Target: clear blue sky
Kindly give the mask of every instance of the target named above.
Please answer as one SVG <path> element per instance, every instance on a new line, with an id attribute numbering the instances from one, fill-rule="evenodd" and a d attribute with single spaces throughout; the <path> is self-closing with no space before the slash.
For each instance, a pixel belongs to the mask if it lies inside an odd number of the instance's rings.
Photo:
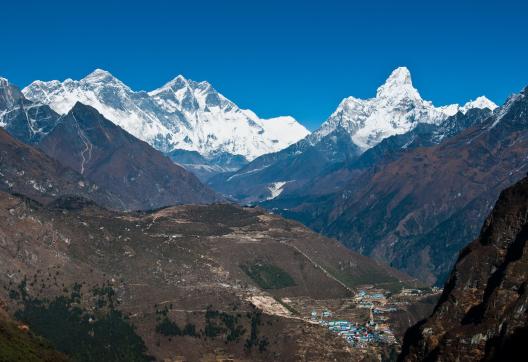
<path id="1" fill-rule="evenodd" d="M 195 80 L 208 80 L 218 90 L 244 108 L 250 108 L 263 117 L 291 114 L 313 130 L 335 109 L 341 99 L 350 95 L 365 97 L 373 96 L 377 87 L 396 66 L 404 65 L 410 68 L 415 85 L 424 97 L 439 105 L 455 102 L 462 103 L 483 94 L 500 104 L 508 95 L 528 85 L 528 6 L 522 0 L 482 1 L 382 1 L 327 0 L 323 1 L 228 0 L 144 1 L 46 1 L 27 0 L 1 2 L 0 74 L 22 87 L 35 79 L 81 78 L 95 68 L 107 69 L 134 89 L 150 90 L 181 74 Z"/>

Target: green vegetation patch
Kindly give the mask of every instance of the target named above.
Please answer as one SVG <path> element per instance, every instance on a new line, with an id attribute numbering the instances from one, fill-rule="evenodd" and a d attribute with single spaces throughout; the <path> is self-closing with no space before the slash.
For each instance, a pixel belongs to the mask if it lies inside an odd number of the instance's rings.
<path id="1" fill-rule="evenodd" d="M 94 308 L 89 311 L 83 307 L 81 302 L 82 294 L 80 284 L 75 284 L 70 291 L 65 289 L 64 294 L 49 300 L 32 297 L 26 291 L 26 281 L 24 280 L 10 295 L 21 304 L 21 308 L 14 314 L 17 319 L 29 325 L 32 331 L 48 340 L 58 350 L 70 356 L 74 361 L 148 361 L 152 360 L 146 353 L 146 347 L 142 339 L 136 334 L 133 326 L 129 323 L 128 318 L 115 308 L 117 304 L 114 291 L 109 284 L 92 290 L 92 298 L 96 300 Z"/>
<path id="2" fill-rule="evenodd" d="M 167 337 L 180 336 L 188 336 L 197 337 L 199 336 L 196 331 L 196 326 L 191 323 L 187 323 L 183 328 L 183 329 L 178 326 L 178 324 L 170 320 L 168 316 L 168 308 L 160 310 L 156 310 L 157 319 L 156 332 Z"/>
<path id="3" fill-rule="evenodd" d="M 227 344 L 236 344 L 240 342 L 244 342 L 244 351 L 249 354 L 254 350 L 262 353 L 266 351 L 269 344 L 269 339 L 261 334 L 260 327 L 262 324 L 262 312 L 255 308 L 245 314 L 237 313 L 230 313 L 214 309 L 212 305 L 208 305 L 204 317 L 204 329 L 197 331 L 194 324 L 188 323 L 182 328 L 176 323 L 170 320 L 168 315 L 169 309 L 166 307 L 160 310 L 156 309 L 157 321 L 156 332 L 170 339 L 179 336 L 189 336 L 206 339 L 215 340 L 222 340 Z"/>
<path id="4" fill-rule="evenodd" d="M 285 271 L 274 265 L 262 262 L 257 262 L 250 264 L 244 264 L 240 266 L 245 273 L 263 289 L 279 289 L 294 286 L 296 285 L 294 279 Z"/>
<path id="5" fill-rule="evenodd" d="M 40 337 L 35 335 L 30 331 L 27 332 L 21 331 L 15 323 L 8 320 L 4 320 L 0 314 L 0 361 L 13 361 L 40 362 L 44 361 L 49 362 L 54 362 L 67 361 L 67 357 L 55 351 L 49 342 Z"/>
<path id="6" fill-rule="evenodd" d="M 208 306 L 205 316 L 205 328 L 204 333 L 206 337 L 213 338 L 224 335 L 227 342 L 236 342 L 245 334 L 245 330 L 241 324 L 239 324 L 239 316 L 219 311 L 212 309 L 212 306 Z"/>
<path id="7" fill-rule="evenodd" d="M 250 353 L 253 347 L 257 347 L 260 353 L 266 351 L 269 344 L 268 338 L 264 337 L 259 338 L 258 328 L 261 324 L 261 320 L 262 314 L 260 311 L 255 311 L 252 313 L 248 313 L 247 317 L 251 319 L 251 329 L 249 338 L 245 340 L 244 348 L 246 352 Z"/>

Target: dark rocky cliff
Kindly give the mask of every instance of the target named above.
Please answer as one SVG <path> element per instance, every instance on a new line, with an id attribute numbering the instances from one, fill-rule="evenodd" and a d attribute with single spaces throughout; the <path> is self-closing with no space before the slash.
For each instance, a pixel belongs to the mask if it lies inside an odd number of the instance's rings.
<path id="1" fill-rule="evenodd" d="M 523 360 L 524 343 L 528 340 L 528 256 L 527 244 L 528 234 L 528 177 L 513 186 L 503 191 L 491 214 L 486 220 L 478 238 L 462 250 L 445 286 L 443 294 L 431 317 L 412 327 L 406 334 L 400 361 L 463 361 L 472 360 L 495 361 L 512 361 Z"/>

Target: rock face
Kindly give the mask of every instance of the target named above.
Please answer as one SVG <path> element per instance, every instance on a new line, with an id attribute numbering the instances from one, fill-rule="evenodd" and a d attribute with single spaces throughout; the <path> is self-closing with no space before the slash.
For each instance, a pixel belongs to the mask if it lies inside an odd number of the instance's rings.
<path id="1" fill-rule="evenodd" d="M 310 133 L 292 117 L 279 117 L 271 119 L 262 119 L 250 110 L 241 109 L 234 103 L 215 90 L 208 82 L 195 82 L 180 75 L 163 86 L 150 92 L 135 91 L 106 71 L 98 69 L 79 81 L 69 79 L 64 81 L 34 82 L 23 90 L 27 98 L 41 104 L 47 104 L 60 114 L 66 114 L 77 101 L 94 107 L 107 118 L 133 135 L 165 153 L 176 150 L 197 151 L 208 160 L 222 154 L 237 155 L 249 160 L 266 153 L 279 151 Z"/>
<path id="2" fill-rule="evenodd" d="M 60 115 L 53 111 L 49 106 L 27 100 L 18 88 L 12 84 L 6 79 L 0 77 L 0 126 L 8 131 L 14 137 L 28 144 L 36 144 L 48 133 L 55 127 L 60 119 Z"/>
<path id="3" fill-rule="evenodd" d="M 0 128 L 0 190 L 7 192 L 23 195 L 44 204 L 48 204 L 58 197 L 65 196 L 80 196 L 92 200 L 105 207 L 121 209 L 123 204 L 119 197 L 101 188 L 97 185 L 89 181 L 72 169 L 65 166 L 36 149 L 12 138 L 8 133 Z"/>
<path id="4" fill-rule="evenodd" d="M 144 142 L 136 138 L 106 119 L 95 109 L 77 102 L 72 109 L 51 132 L 42 139 L 38 146 L 46 154 L 82 175 L 82 176 L 118 196 L 123 203 L 124 209 L 150 209 L 184 203 L 209 203 L 222 200 L 214 192 L 205 186 L 192 174 L 174 163 L 167 157 Z"/>
<path id="5" fill-rule="evenodd" d="M 445 286 L 443 294 L 431 316 L 413 327 L 406 333 L 400 361 L 478 361 L 525 361 L 526 342 L 528 337 L 528 180 L 527 177 L 512 187 L 503 191 L 491 214 L 486 220 L 479 237 L 461 252 Z"/>
<path id="6" fill-rule="evenodd" d="M 302 140 L 279 152 L 261 156 L 236 172 L 225 176 L 221 175 L 210 180 L 209 184 L 218 191 L 245 202 L 258 202 L 268 200 L 272 197 L 272 191 L 277 183 L 283 184 L 281 196 L 304 188 L 318 177 L 352 162 L 365 152 L 372 149 L 391 136 L 410 135 L 418 126 L 433 129 L 439 139 L 464 128 L 464 123 L 458 123 L 451 129 L 446 128 L 445 120 L 458 114 L 457 118 L 462 118 L 468 111 L 485 109 L 489 112 L 496 108 L 495 104 L 483 96 L 462 106 L 456 104 L 437 108 L 429 101 L 423 100 L 418 92 L 413 86 L 409 70 L 403 66 L 394 70 L 383 85 L 378 88 L 375 98 L 361 99 L 353 97 L 345 98 L 339 105 L 334 113 L 322 124 L 320 128 Z"/>

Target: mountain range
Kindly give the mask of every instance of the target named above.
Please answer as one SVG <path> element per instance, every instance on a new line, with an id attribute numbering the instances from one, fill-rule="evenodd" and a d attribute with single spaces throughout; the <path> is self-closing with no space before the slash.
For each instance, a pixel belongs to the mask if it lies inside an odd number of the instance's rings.
<path id="1" fill-rule="evenodd" d="M 320 128 L 311 134 L 291 117 L 263 120 L 226 99 L 206 82 L 194 82 L 180 76 L 152 92 L 134 91 L 109 73 L 98 69 L 80 81 L 34 82 L 22 91 L 2 77 L 0 82 L 0 232 L 0 360 L 26 352 L 42 359 L 65 358 L 50 346 L 77 360 L 126 360 L 177 359 L 323 360 L 385 359 L 397 352 L 399 332 L 429 314 L 439 294 L 425 285 L 446 286 L 432 314 L 407 331 L 399 359 L 403 361 L 480 359 L 487 360 L 515 360 L 526 332 L 526 240 L 528 140 L 528 88 L 510 97 L 500 108 L 483 96 L 462 105 L 434 106 L 415 90 L 407 67 L 394 70 L 372 99 L 345 98 Z M 330 332 L 321 316 L 331 309 L 357 322 L 353 325 L 381 338 L 365 349 Z M 388 304 L 373 302 L 380 297 Z"/>
<path id="2" fill-rule="evenodd" d="M 263 138 L 251 136 L 252 143 L 224 125 L 221 131 L 214 128 L 227 122 L 237 127 L 241 122 L 254 128 L 257 123 L 242 122 L 238 117 L 249 114 L 219 94 L 206 82 L 196 83 L 180 76 L 153 92 L 135 92 L 107 72 L 98 69 L 80 81 L 34 82 L 20 93 L 11 89 L 3 102 L 14 111 L 4 111 L 3 126 L 22 141 L 32 144 L 121 200 L 130 209 L 148 209 L 183 202 L 209 202 L 221 199 L 210 192 L 195 192 L 202 186 L 180 171 L 171 176 L 165 175 L 167 180 L 180 179 L 176 190 L 163 185 L 162 174 L 174 168 L 164 158 L 156 156 L 160 167 L 155 170 L 149 169 L 141 158 L 126 156 L 144 154 L 149 148 L 138 150 L 123 148 L 126 132 L 106 121 L 104 114 L 117 120 L 115 124 L 142 135 L 153 146 L 165 151 L 165 155 L 196 174 L 212 188 L 228 198 L 243 203 L 256 203 L 299 221 L 315 230 L 336 238 L 352 249 L 386 262 L 430 283 L 442 283 L 458 252 L 467 239 L 475 236 L 476 227 L 502 188 L 518 179 L 517 171 L 499 182 L 496 178 L 511 165 L 495 172 L 489 166 L 486 181 L 478 181 L 473 192 L 460 193 L 447 182 L 435 186 L 436 192 L 431 194 L 428 187 L 420 187 L 423 178 L 432 177 L 431 184 L 444 178 L 422 175 L 396 177 L 390 170 L 403 170 L 413 166 L 413 172 L 419 172 L 424 152 L 433 154 L 436 162 L 444 162 L 431 170 L 450 164 L 445 158 L 458 157 L 450 141 L 480 127 L 489 127 L 509 106 L 498 108 L 493 102 L 482 96 L 461 106 L 457 104 L 439 107 L 423 99 L 413 85 L 408 68 L 401 67 L 394 70 L 372 98 L 364 100 L 353 97 L 345 98 L 334 113 L 315 132 L 279 151 L 256 157 Z M 228 149 L 215 143 L 191 142 L 189 148 L 179 148 L 181 143 L 171 143 L 176 137 L 156 137 L 164 124 L 183 138 L 191 128 L 201 135 L 203 130 L 235 139 L 246 147 L 258 147 L 237 154 L 235 148 Z M 505 134 L 503 139 L 484 141 L 491 145 L 497 140 L 497 157 L 509 157 L 513 169 L 520 167 L 517 158 L 511 158 L 507 144 L 511 138 Z M 434 244 L 432 235 L 441 231 L 445 223 L 453 223 L 444 232 L 454 233 L 448 247 Z M 462 210 L 476 220 L 461 232 L 456 217 Z M 489 160 L 468 149 L 472 164 L 480 170 Z M 70 110 L 71 104 L 80 100 L 101 109 L 102 115 L 78 103 Z M 44 118 L 32 117 L 26 109 L 39 109 Z M 151 188 L 149 192 L 138 202 L 139 190 Z M 400 255 L 402 250 L 413 250 L 412 257 Z M 451 170 L 444 170 L 442 176 L 455 178 Z M 72 138 L 72 143 L 63 144 L 64 138 Z M 385 206 L 393 193 L 397 198 Z M 384 201 L 375 201 L 379 197 L 389 198 Z M 442 156 L 445 149 L 449 150 L 448 156 Z M 406 186 L 414 181 L 418 186 Z M 459 182 L 468 181 L 464 175 Z M 452 198 L 457 201 L 443 204 Z"/>
<path id="3" fill-rule="evenodd" d="M 169 154 L 173 160 L 196 171 L 199 176 L 205 176 L 219 172 L 236 170 L 239 166 L 263 154 L 278 151 L 306 136 L 309 132 L 292 117 L 280 117 L 269 119 L 261 119 L 254 112 L 240 108 L 234 103 L 215 90 L 208 82 L 197 82 L 187 79 L 180 75 L 161 87 L 150 92 L 135 91 L 106 71 L 98 69 L 81 80 L 49 81 L 35 81 L 22 90 L 26 98 L 36 103 L 48 105 L 59 114 L 66 114 L 77 101 L 92 106 L 108 119 L 128 132 L 164 153 Z"/>
<path id="4" fill-rule="evenodd" d="M 356 251 L 375 257 L 430 283 L 442 284 L 455 260 L 457 254 L 467 242 L 478 235 L 478 228 L 496 200 L 501 190 L 519 180 L 525 174 L 527 146 L 526 119 L 526 90 L 512 96 L 503 106 L 494 111 L 475 109 L 449 117 L 438 126 L 423 124 L 407 133 L 387 138 L 355 159 L 325 169 L 298 188 L 292 182 L 278 197 L 262 202 L 262 205 L 286 216 L 301 221 L 315 230 L 336 238 Z"/>
<path id="5" fill-rule="evenodd" d="M 182 356 L 187 360 L 196 360 L 219 351 L 237 359 L 265 360 L 294 360 L 306 355 L 316 358 L 355 359 L 361 352 L 348 349 L 345 342 L 320 326 L 306 323 L 294 306 L 329 299 L 335 304 L 352 296 L 356 288 L 363 285 L 397 291 L 404 287 L 423 285 L 404 273 L 353 252 L 338 242 L 319 235 L 299 224 L 259 208 L 245 208 L 229 203 L 164 154 L 112 122 L 92 106 L 77 102 L 63 115 L 48 106 L 29 100 L 13 85 L 6 81 L 0 89 L 2 124 L 5 130 L 0 130 L 0 304 L 10 307 L 10 313 L 18 322 L 0 320 L 0 327 L 20 328 L 20 333 L 7 343 L 8 349 L 0 351 L 0 359 L 12 359 L 6 353 L 25 356 L 18 343 L 30 335 L 41 341 L 40 350 L 27 343 L 27 351 L 43 358 L 60 356 L 47 347 L 52 346 L 74 360 L 117 360 L 144 361 Z M 430 307 L 427 301 L 423 307 L 415 309 L 397 328 L 403 328 Z M 187 151 L 186 157 L 199 156 Z"/>
<path id="6" fill-rule="evenodd" d="M 498 107 L 486 97 L 482 96 L 461 106 L 454 104 L 440 107 L 436 107 L 429 101 L 423 100 L 418 91 L 413 87 L 410 71 L 405 67 L 399 67 L 392 72 L 383 85 L 378 88 L 375 97 L 365 100 L 353 97 L 347 97 L 339 105 L 337 109 L 308 140 L 313 145 L 340 127 L 351 137 L 352 141 L 362 152 L 378 144 L 384 139 L 394 135 L 405 133 L 415 128 L 417 124 L 439 124 L 448 117 L 460 112 L 465 113 L 472 108 L 487 108 L 492 110 Z"/>
<path id="7" fill-rule="evenodd" d="M 373 111 L 374 117 L 366 116 L 361 107 L 343 106 L 352 101 L 346 99 L 340 108 L 322 127 L 303 140 L 278 153 L 261 156 L 237 172 L 213 177 L 209 183 L 214 189 L 242 202 L 256 203 L 286 217 L 295 219 L 323 234 L 336 238 L 355 251 L 374 257 L 429 283 L 442 285 L 460 250 L 478 234 L 478 228 L 503 189 L 520 179 L 525 173 L 527 145 L 526 140 L 526 90 L 512 96 L 499 108 L 482 97 L 463 106 L 430 108 L 430 102 L 420 101 L 405 69 L 397 69 L 378 90 L 376 98 L 367 102 L 377 102 L 382 109 Z M 371 129 L 373 135 L 382 134 L 390 136 L 380 139 L 358 137 L 365 128 Z"/>
<path id="8" fill-rule="evenodd" d="M 26 144 L 16 143 L 8 134 L 2 133 L 3 147 L 6 151 L 1 167 L 6 171 L 4 183 L 14 190 L 33 189 L 37 192 L 37 199 L 49 200 L 67 192 L 92 199 L 104 206 L 121 210 L 152 209 L 182 203 L 209 203 L 221 201 L 222 197 L 201 183 L 196 176 L 174 163 L 169 158 L 108 120 L 92 107 L 77 102 L 66 115 L 59 115 L 47 106 L 27 100 L 17 87 L 4 80 L 0 84 L 1 122 L 6 131 Z M 31 178 L 39 175 L 43 177 Z"/>
<path id="9" fill-rule="evenodd" d="M 407 68 L 401 67 L 394 70 L 383 85 L 378 88 L 375 97 L 364 100 L 353 97 L 345 98 L 334 113 L 314 132 L 300 141 L 279 152 L 261 156 L 236 172 L 212 178 L 209 183 L 213 188 L 232 198 L 245 202 L 256 202 L 268 200 L 291 190 L 302 188 L 317 176 L 329 169 L 338 167 L 342 164 L 352 162 L 365 152 L 391 136 L 401 135 L 412 131 L 417 127 L 437 127 L 437 139 L 446 136 L 439 134 L 443 128 L 445 132 L 453 132 L 447 129 L 448 119 L 475 109 L 487 109 L 492 111 L 498 106 L 483 96 L 462 106 L 455 104 L 436 108 L 430 101 L 423 100 L 417 90 L 413 87 L 410 73 Z"/>

